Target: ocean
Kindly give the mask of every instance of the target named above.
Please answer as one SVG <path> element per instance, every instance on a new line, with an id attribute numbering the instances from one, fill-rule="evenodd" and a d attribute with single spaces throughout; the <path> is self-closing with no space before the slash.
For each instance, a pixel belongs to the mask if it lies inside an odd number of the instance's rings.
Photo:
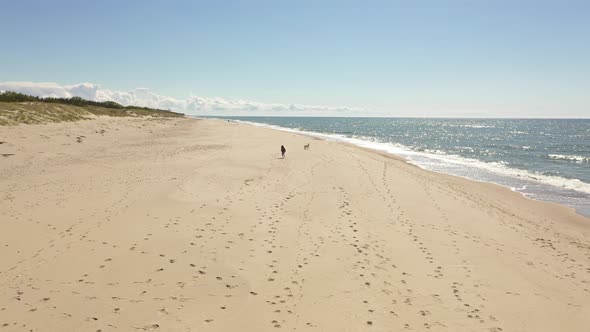
<path id="1" fill-rule="evenodd" d="M 402 156 L 412 163 L 425 169 L 503 185 L 532 199 L 553 202 L 573 207 L 581 214 L 590 216 L 590 119 L 451 119 L 429 118 L 353 118 L 307 117 L 220 117 L 228 119 L 295 132 L 331 140 L 342 141 Z"/>

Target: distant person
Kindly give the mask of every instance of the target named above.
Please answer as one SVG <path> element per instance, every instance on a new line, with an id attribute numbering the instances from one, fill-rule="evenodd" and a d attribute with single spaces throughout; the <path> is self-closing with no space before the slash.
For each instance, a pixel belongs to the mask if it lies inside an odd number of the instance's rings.
<path id="1" fill-rule="evenodd" d="M 281 154 L 283 159 L 285 156 L 286 150 L 284 146 L 282 144 L 281 147 Z"/>

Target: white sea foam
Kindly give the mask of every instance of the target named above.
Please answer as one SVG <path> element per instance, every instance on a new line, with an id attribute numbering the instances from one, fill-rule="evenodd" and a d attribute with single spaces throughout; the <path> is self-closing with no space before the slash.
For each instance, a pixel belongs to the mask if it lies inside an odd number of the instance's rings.
<path id="1" fill-rule="evenodd" d="M 581 192 L 590 195 L 590 184 L 581 181 L 577 179 L 568 179 L 556 176 L 537 174 L 524 170 L 507 167 L 507 163 L 502 161 L 494 162 L 484 162 L 474 159 L 467 158 L 455 155 L 450 155 L 438 150 L 434 151 L 428 150 L 420 151 L 416 151 L 406 146 L 400 144 L 379 142 L 372 138 L 358 137 L 349 137 L 338 134 L 328 134 L 287 128 L 274 125 L 264 124 L 246 121 L 234 120 L 236 122 L 283 131 L 301 134 L 333 141 L 338 141 L 353 144 L 358 146 L 388 153 L 404 157 L 409 162 L 425 169 L 447 173 L 440 169 L 460 169 L 469 168 L 482 170 L 500 176 L 509 177 L 526 182 L 549 185 L 554 187 Z M 482 180 L 472 175 L 473 176 L 469 176 L 450 171 L 448 173 L 466 177 L 476 180 Z M 519 188 L 515 188 L 518 192 L 527 188 L 526 184 L 521 184 Z M 444 167 L 435 167 L 435 165 L 444 165 Z"/>
<path id="2" fill-rule="evenodd" d="M 574 155 L 570 155 L 552 154 L 548 154 L 549 158 L 558 160 L 562 160 L 578 162 L 586 162 L 586 163 L 590 162 L 590 157 Z"/>
<path id="3" fill-rule="evenodd" d="M 483 128 L 495 128 L 495 126 L 483 125 L 477 125 L 473 124 L 475 125 L 461 125 L 461 127 L 470 128 L 474 128 L 478 129 Z"/>
<path id="4" fill-rule="evenodd" d="M 446 126 L 452 127 L 469 128 L 480 129 L 485 128 L 494 128 L 496 127 L 492 125 L 474 124 L 446 124 L 442 126 Z M 436 126 L 441 126 L 438 124 L 436 124 Z"/>
<path id="5" fill-rule="evenodd" d="M 583 182 L 578 179 L 568 179 L 556 176 L 533 173 L 525 170 L 517 169 L 506 166 L 507 163 L 502 161 L 494 162 L 483 162 L 478 160 L 452 155 L 432 155 L 426 157 L 438 160 L 445 163 L 453 164 L 481 169 L 501 176 L 506 176 L 521 180 L 528 182 L 536 182 L 542 184 L 550 185 L 555 187 L 582 192 L 590 195 L 590 184 Z M 429 170 L 428 164 L 415 163 Z M 522 189 L 516 189 L 519 191 L 525 191 L 527 186 L 523 186 Z M 476 178 L 474 180 L 480 180 Z"/>

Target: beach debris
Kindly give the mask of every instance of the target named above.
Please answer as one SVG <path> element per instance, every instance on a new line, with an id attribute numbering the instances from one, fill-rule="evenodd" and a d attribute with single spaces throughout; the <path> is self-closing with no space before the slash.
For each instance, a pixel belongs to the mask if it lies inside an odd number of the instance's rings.
<path id="1" fill-rule="evenodd" d="M 81 135 L 76 137 L 76 141 L 79 143 L 82 143 L 83 139 L 87 137 Z"/>
<path id="2" fill-rule="evenodd" d="M 157 329 L 161 328 L 160 327 L 160 325 L 156 323 L 154 324 L 149 325 L 142 327 L 134 327 L 135 329 L 140 330 L 149 331 Z"/>

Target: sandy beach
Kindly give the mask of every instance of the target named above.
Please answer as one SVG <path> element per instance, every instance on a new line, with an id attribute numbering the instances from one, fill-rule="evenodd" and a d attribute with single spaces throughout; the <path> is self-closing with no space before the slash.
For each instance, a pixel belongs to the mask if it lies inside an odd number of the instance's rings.
<path id="1" fill-rule="evenodd" d="M 504 187 L 426 171 L 395 157 L 336 142 L 218 120 L 101 117 L 79 122 L 0 127 L 0 331 L 495 331 L 588 331 L 590 324 L 590 220 L 563 206 L 530 200 Z M 287 147 L 286 159 L 280 159 L 280 145 Z"/>

